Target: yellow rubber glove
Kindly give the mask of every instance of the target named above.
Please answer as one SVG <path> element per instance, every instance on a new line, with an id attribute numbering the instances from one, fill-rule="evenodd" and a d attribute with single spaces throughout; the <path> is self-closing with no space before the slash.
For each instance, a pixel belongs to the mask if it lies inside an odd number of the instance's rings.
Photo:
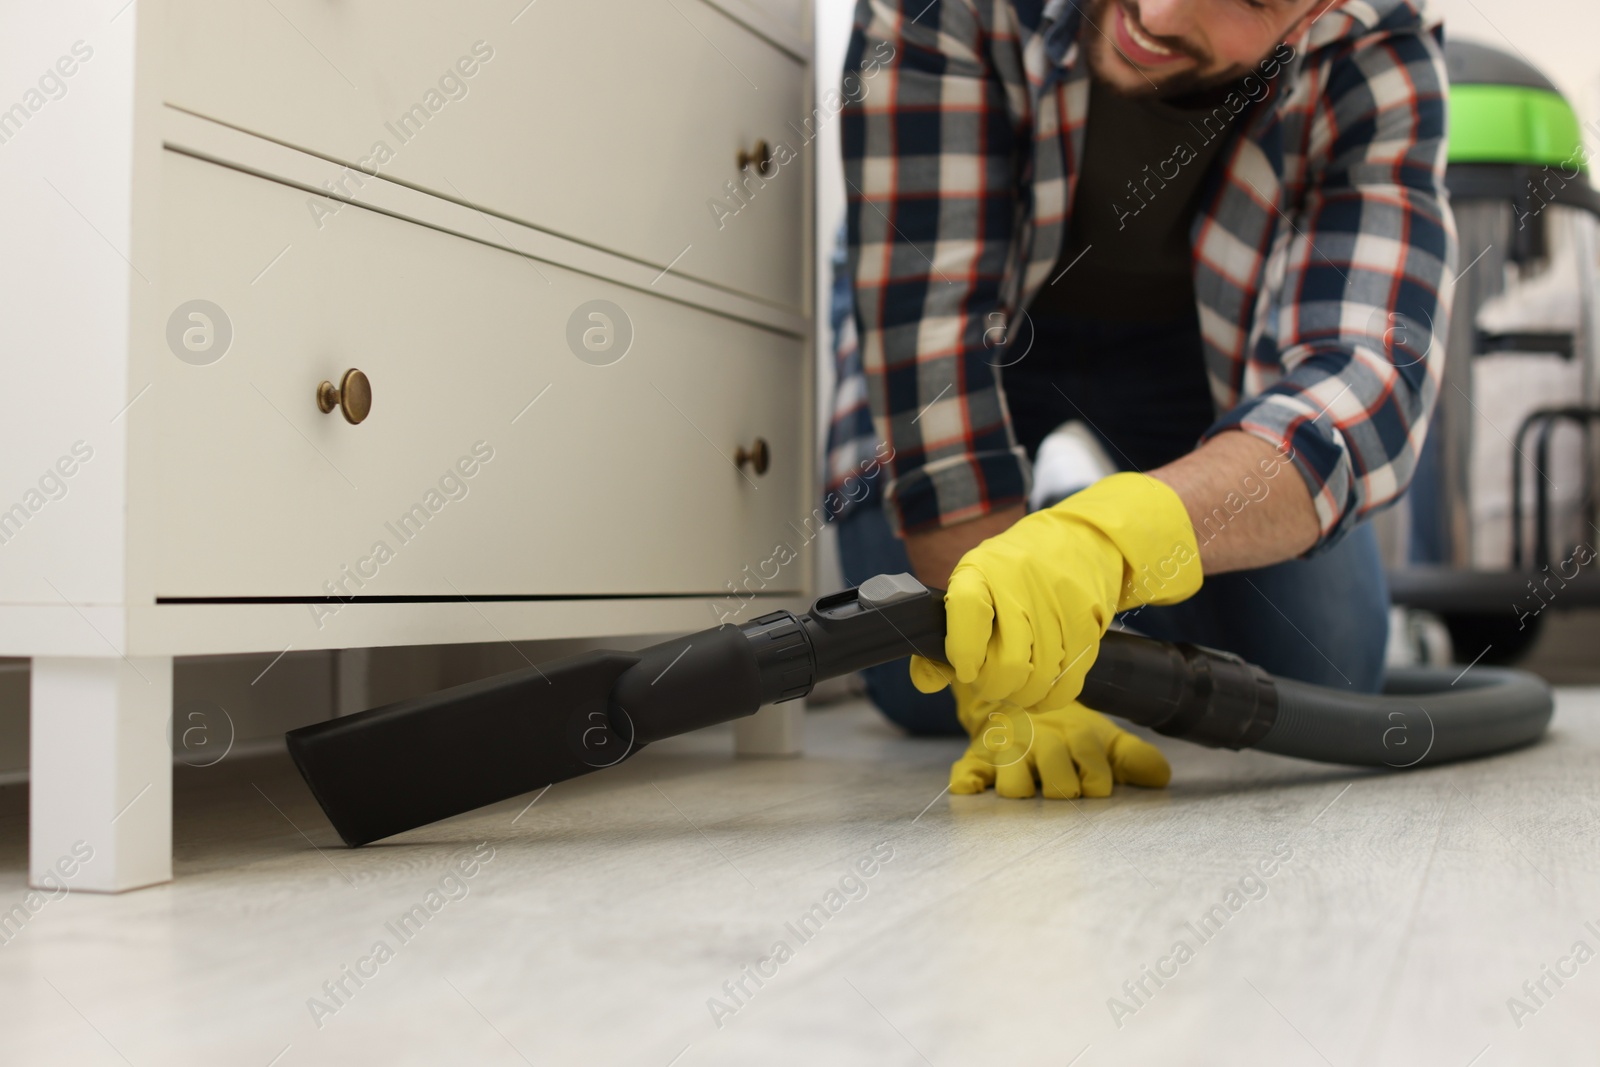
<path id="1" fill-rule="evenodd" d="M 1194 530 L 1178 493 L 1161 481 L 1139 473 L 1120 473 L 1106 478 L 1050 508 L 1026 516 L 1003 533 L 986 540 L 963 556 L 950 578 L 946 594 L 946 666 L 913 656 L 911 678 L 920 691 L 934 693 L 953 680 L 974 684 L 979 699 L 1007 702 L 1032 711 L 1066 708 L 1078 695 L 1114 614 L 1145 604 L 1170 604 L 1184 600 L 1200 589 L 1202 572 Z"/>
<path id="2" fill-rule="evenodd" d="M 955 684 L 958 714 L 972 739 L 966 754 L 951 766 L 950 791 L 955 794 L 978 794 L 993 785 L 999 795 L 1018 799 L 1034 796 L 1036 779 L 1046 798 L 1109 797 L 1113 782 L 1156 788 L 1166 787 L 1171 777 L 1170 766 L 1157 748 L 1077 703 L 1048 712 L 1026 712 L 1012 705 L 980 700 L 968 685 Z"/>

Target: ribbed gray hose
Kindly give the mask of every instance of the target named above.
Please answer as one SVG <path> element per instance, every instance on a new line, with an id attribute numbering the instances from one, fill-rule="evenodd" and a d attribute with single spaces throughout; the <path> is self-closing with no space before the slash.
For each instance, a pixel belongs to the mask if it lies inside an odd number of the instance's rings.
<path id="1" fill-rule="evenodd" d="M 1279 678 L 1274 679 L 1278 703 L 1275 723 L 1254 748 L 1282 755 L 1318 761 L 1377 767 L 1404 768 L 1429 765 L 1486 755 L 1529 744 L 1544 734 L 1553 713 L 1553 693 L 1543 680 L 1526 672 L 1479 667 L 1457 677 L 1449 669 L 1416 667 L 1389 670 L 1383 694 L 1356 694 Z"/>

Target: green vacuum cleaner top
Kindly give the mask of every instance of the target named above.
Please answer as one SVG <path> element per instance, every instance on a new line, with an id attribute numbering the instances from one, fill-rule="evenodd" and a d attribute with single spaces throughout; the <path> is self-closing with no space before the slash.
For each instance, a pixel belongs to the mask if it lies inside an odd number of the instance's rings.
<path id="1" fill-rule="evenodd" d="M 1576 163 L 1587 171 L 1579 122 L 1572 106 L 1548 78 L 1521 58 L 1488 46 L 1466 41 L 1449 41 L 1445 49 L 1450 81 L 1450 127 L 1448 161 L 1453 164 L 1474 163 L 1518 164 L 1538 166 Z"/>

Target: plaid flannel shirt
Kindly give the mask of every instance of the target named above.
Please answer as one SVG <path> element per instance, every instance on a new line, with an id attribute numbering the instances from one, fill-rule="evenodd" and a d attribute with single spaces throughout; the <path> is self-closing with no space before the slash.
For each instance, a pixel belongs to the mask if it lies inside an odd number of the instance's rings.
<path id="1" fill-rule="evenodd" d="M 1413 473 L 1440 385 L 1457 241 L 1444 189 L 1447 80 L 1438 31 L 1410 0 L 1344 0 L 1318 19 L 1281 64 L 1274 62 L 1223 111 L 1230 137 L 1209 173 L 1191 233 L 1197 301 L 1210 386 L 1219 418 L 1204 437 L 1237 428 L 1279 446 L 1310 487 L 1321 529 L 1316 553 L 1403 492 Z M 1010 425 L 996 357 L 1010 325 L 1051 275 L 1065 235 L 1088 115 L 1089 74 L 1078 39 L 1081 14 L 1069 0 L 859 0 L 845 76 L 889 56 L 867 93 L 845 107 L 843 125 L 850 269 L 860 350 L 843 363 L 829 465 L 864 448 L 858 398 L 869 400 L 873 436 L 892 446 L 889 518 L 904 533 L 960 522 L 1026 500 L 1030 469 Z"/>

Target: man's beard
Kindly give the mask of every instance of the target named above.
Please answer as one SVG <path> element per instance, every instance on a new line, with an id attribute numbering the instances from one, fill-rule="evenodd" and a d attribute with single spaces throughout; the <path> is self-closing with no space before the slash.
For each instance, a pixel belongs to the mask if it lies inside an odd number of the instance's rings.
<path id="1" fill-rule="evenodd" d="M 1101 83 L 1128 97 L 1171 99 L 1203 94 L 1231 85 L 1250 71 L 1250 67 L 1237 67 L 1215 72 L 1209 71 L 1215 59 L 1186 40 L 1155 37 L 1141 26 L 1141 30 L 1163 47 L 1181 53 L 1195 62 L 1182 71 L 1169 75 L 1153 74 L 1134 64 L 1120 53 L 1109 34 L 1114 7 L 1121 5 L 1128 14 L 1133 14 L 1133 5 L 1119 0 L 1090 0 L 1084 9 L 1088 23 L 1085 52 L 1092 76 Z M 1109 58 L 1108 52 L 1116 57 L 1113 62 L 1126 63 L 1143 76 L 1141 86 L 1131 90 L 1109 82 L 1100 66 Z"/>

